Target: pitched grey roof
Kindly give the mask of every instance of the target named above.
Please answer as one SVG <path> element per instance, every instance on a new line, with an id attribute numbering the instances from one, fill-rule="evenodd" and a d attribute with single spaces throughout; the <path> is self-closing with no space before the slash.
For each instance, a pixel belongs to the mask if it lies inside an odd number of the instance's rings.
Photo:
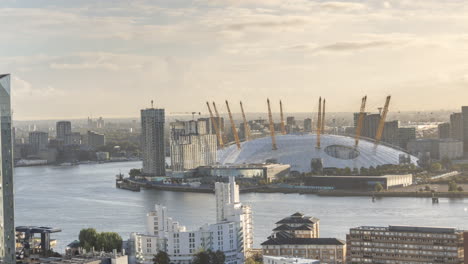
<path id="1" fill-rule="evenodd" d="M 340 246 L 341 245 L 345 245 L 345 242 L 335 238 L 269 238 L 269 239 L 261 244 L 262 246 L 267 245 L 336 245 Z"/>

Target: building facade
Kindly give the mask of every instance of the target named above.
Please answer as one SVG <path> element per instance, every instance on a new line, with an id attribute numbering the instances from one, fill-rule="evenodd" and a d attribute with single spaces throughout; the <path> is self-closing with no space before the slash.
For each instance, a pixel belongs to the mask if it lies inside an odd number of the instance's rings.
<path id="1" fill-rule="evenodd" d="M 39 151 L 47 149 L 48 143 L 48 138 L 49 136 L 47 132 L 35 131 L 31 132 L 29 132 L 29 143 L 31 147 L 31 152 L 36 155 Z"/>
<path id="2" fill-rule="evenodd" d="M 450 137 L 457 140 L 463 141 L 463 118 L 462 113 L 454 113 L 450 115 Z"/>
<path id="3" fill-rule="evenodd" d="M 438 135 L 439 139 L 445 139 L 450 138 L 450 123 L 442 123 L 438 125 Z"/>
<path id="4" fill-rule="evenodd" d="M 430 159 L 434 159 L 439 160 L 444 158 L 455 159 L 463 157 L 463 150 L 464 142 L 453 139 L 447 138 L 449 139 L 421 139 L 413 140 L 408 143 L 408 151 L 412 154 L 419 157 L 421 160 L 425 157 L 429 157 Z"/>
<path id="5" fill-rule="evenodd" d="M 14 264 L 16 261 L 16 239 L 14 215 L 14 197 L 13 174 L 12 136 L 11 115 L 11 91 L 10 82 L 11 78 L 9 74 L 0 74 L 0 129 L 1 133 L 0 137 L 1 151 L 1 165 L 0 184 L 1 188 L 0 197 L 0 258 L 4 264 Z"/>
<path id="6" fill-rule="evenodd" d="M 463 131 L 463 135 L 464 151 L 465 153 L 468 152 L 468 106 L 462 106 L 462 113 Z"/>
<path id="7" fill-rule="evenodd" d="M 141 133 L 141 146 L 142 150 L 143 166 L 142 170 L 143 174 L 153 176 L 165 176 L 166 172 L 165 159 L 165 146 L 164 135 L 165 113 L 164 109 L 149 108 L 141 110 L 141 124 L 142 128 Z"/>
<path id="8" fill-rule="evenodd" d="M 196 177 L 229 177 L 257 179 L 262 179 L 268 182 L 272 181 L 279 178 L 289 176 L 291 166 L 288 164 L 233 164 L 231 165 L 220 165 L 202 166 L 197 168 L 196 173 Z"/>
<path id="9" fill-rule="evenodd" d="M 310 259 L 298 258 L 280 257 L 272 256 L 264 256 L 263 259 L 263 263 L 266 264 L 320 264 L 320 262 L 321 261 L 317 260 Z"/>
<path id="10" fill-rule="evenodd" d="M 217 217 L 218 221 L 214 224 L 206 224 L 198 229 L 191 231 L 187 231 L 186 227 L 181 225 L 170 217 L 165 206 L 155 205 L 155 210 L 147 214 L 147 234 L 142 234 L 132 233 L 128 243 L 130 247 L 130 259 L 134 259 L 136 263 L 153 264 L 153 257 L 160 251 L 164 251 L 169 255 L 172 264 L 190 264 L 195 254 L 203 250 L 222 251 L 226 257 L 225 264 L 243 264 L 247 253 L 252 247 L 252 227 L 251 210 L 249 206 L 242 205 L 239 201 L 239 190 L 233 179 L 228 183 L 221 183 L 216 185 L 216 200 L 217 208 L 222 207 L 222 211 L 217 211 Z"/>
<path id="11" fill-rule="evenodd" d="M 311 133 L 312 131 L 312 120 L 311 118 L 307 118 L 303 120 L 305 121 L 304 122 L 303 126 L 304 132 Z"/>
<path id="12" fill-rule="evenodd" d="M 71 122 L 69 121 L 60 121 L 56 123 L 56 138 L 61 140 L 65 141 L 65 139 L 66 135 L 71 133 Z"/>
<path id="13" fill-rule="evenodd" d="M 175 171 L 184 171 L 194 169 L 200 166 L 205 166 L 215 164 L 217 159 L 217 135 L 209 133 L 210 131 L 210 124 L 204 119 L 196 121 L 178 121 L 170 124 L 170 147 L 172 170 Z"/>
<path id="14" fill-rule="evenodd" d="M 457 264 L 464 263 L 464 232 L 451 228 L 418 227 L 412 226 L 367 227 L 363 226 L 350 229 L 350 233 L 347 237 L 348 257 L 348 264 L 373 263 L 390 263 L 394 264 L 421 263 L 436 263 Z"/>
<path id="15" fill-rule="evenodd" d="M 100 147 L 105 145 L 105 135 L 92 131 L 88 131 L 87 134 L 87 146 L 93 149 L 96 149 Z"/>

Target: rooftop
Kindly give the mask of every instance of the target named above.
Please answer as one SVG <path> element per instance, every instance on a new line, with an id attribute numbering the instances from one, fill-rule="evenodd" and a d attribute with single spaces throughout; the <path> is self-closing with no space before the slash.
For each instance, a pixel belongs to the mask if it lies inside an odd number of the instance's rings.
<path id="1" fill-rule="evenodd" d="M 298 212 L 277 222 L 275 223 L 278 224 L 314 224 L 319 221 L 319 219 L 314 217 L 306 216 Z"/>
<path id="2" fill-rule="evenodd" d="M 269 238 L 269 239 L 261 244 L 262 246 L 269 245 L 333 245 L 340 246 L 345 245 L 345 242 L 341 240 L 334 238 Z"/>
<path id="3" fill-rule="evenodd" d="M 414 226 L 391 226 L 387 227 L 371 226 L 361 226 L 356 228 L 352 228 L 352 229 L 357 230 L 380 231 L 384 231 L 403 232 L 424 233 L 440 233 L 453 234 L 457 232 L 459 232 L 456 228 L 448 227 L 436 227 Z"/>

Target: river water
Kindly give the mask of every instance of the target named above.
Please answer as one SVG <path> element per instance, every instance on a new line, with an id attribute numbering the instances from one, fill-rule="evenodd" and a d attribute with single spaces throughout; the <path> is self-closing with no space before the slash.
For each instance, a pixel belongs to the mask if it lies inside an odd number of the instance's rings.
<path id="1" fill-rule="evenodd" d="M 58 239 L 57 251 L 62 252 L 67 244 L 78 238 L 79 231 L 83 228 L 93 227 L 100 231 L 117 231 L 125 240 L 133 232 L 145 232 L 145 215 L 157 203 L 165 205 L 173 218 L 190 229 L 194 229 L 206 223 L 214 223 L 216 218 L 214 194 L 185 193 L 151 190 L 145 190 L 134 192 L 115 188 L 115 175 L 120 172 L 126 173 L 132 168 L 141 168 L 141 162 L 125 162 L 121 163 L 92 164 L 64 167 L 47 166 L 15 168 L 16 208 L 16 225 L 29 225 L 57 227 L 63 229 L 61 233 L 53 234 L 52 238 Z M 252 205 L 254 225 L 254 246 L 258 247 L 270 234 L 275 222 L 297 211 L 320 218 L 320 237 L 336 237 L 344 240 L 349 228 L 364 225 L 416 225 L 457 227 L 461 229 L 468 229 L 468 199 L 440 199 L 440 203 L 434 206 L 429 198 L 382 198 L 373 203 L 369 197 L 321 197 L 314 195 L 249 193 L 241 195 L 241 202 Z"/>

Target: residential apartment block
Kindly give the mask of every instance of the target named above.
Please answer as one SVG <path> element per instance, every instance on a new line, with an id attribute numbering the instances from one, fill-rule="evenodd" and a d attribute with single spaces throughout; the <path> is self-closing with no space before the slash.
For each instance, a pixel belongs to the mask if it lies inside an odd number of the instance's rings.
<path id="1" fill-rule="evenodd" d="M 420 263 L 437 263 L 456 264 L 464 263 L 464 249 L 466 246 L 464 242 L 464 232 L 453 228 L 424 227 L 408 226 L 400 226 L 378 227 L 363 226 L 350 229 L 350 233 L 347 237 L 347 250 L 348 254 L 347 259 L 349 264 L 368 263 L 415 264 Z"/>

